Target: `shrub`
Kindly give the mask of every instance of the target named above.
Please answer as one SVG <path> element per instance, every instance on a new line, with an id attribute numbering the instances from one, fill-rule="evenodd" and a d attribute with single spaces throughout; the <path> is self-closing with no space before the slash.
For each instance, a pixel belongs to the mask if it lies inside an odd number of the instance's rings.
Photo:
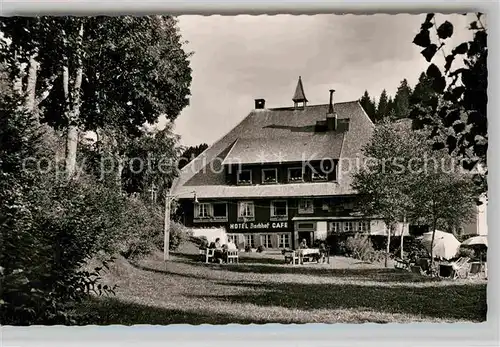
<path id="1" fill-rule="evenodd" d="M 3 224 L 1 229 L 2 247 L 1 265 L 3 269 L 1 276 L 2 286 L 0 310 L 2 324 L 73 324 L 80 318 L 71 312 L 72 305 L 85 297 L 89 293 L 112 293 L 113 289 L 99 284 L 99 267 L 92 271 L 84 271 L 83 267 L 99 250 L 110 251 L 113 247 L 115 226 L 119 224 L 122 198 L 87 177 L 82 177 L 78 180 L 69 180 L 57 177 L 55 173 L 39 177 L 31 183 L 29 191 L 25 192 L 22 197 L 11 197 L 17 200 L 9 216 L 3 213 L 8 211 L 2 208 L 1 214 L 8 224 Z"/>
<path id="2" fill-rule="evenodd" d="M 349 250 L 347 246 L 347 241 L 339 241 L 337 245 L 336 252 L 337 254 L 350 257 L 352 255 Z"/>
<path id="3" fill-rule="evenodd" d="M 177 250 L 181 244 L 189 240 L 192 235 L 192 231 L 188 228 L 181 224 L 177 222 L 171 222 L 170 235 L 170 241 L 169 246 L 170 250 Z M 161 246 L 163 249 L 163 240 Z M 163 230 L 162 232 L 162 239 L 163 237 Z"/>
<path id="4" fill-rule="evenodd" d="M 261 253 L 265 250 L 264 246 L 260 245 L 259 245 L 256 250 L 256 252 Z"/>
<path id="5" fill-rule="evenodd" d="M 207 249 L 209 245 L 209 244 L 208 240 L 206 236 L 203 235 L 199 237 L 192 237 L 188 238 L 194 243 L 197 244 L 200 249 Z"/>
<path id="6" fill-rule="evenodd" d="M 245 252 L 251 252 L 252 250 L 252 248 L 248 245 L 246 245 L 245 248 Z"/>
<path id="7" fill-rule="evenodd" d="M 367 236 L 357 234 L 353 237 L 349 237 L 346 241 L 345 246 L 347 253 L 351 254 L 353 258 L 365 261 L 371 261 L 371 259 L 375 257 L 375 251 L 373 247 L 372 243 L 368 236 Z"/>

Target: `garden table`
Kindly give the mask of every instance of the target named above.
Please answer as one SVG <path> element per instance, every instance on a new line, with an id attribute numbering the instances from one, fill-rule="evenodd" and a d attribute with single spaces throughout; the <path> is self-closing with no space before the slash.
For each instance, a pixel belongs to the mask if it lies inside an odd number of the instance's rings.
<path id="1" fill-rule="evenodd" d="M 306 256 L 308 258 L 315 255 L 319 257 L 320 256 L 320 252 L 318 248 L 309 248 L 305 249 L 300 249 L 298 250 L 299 262 L 301 264 L 303 264 L 303 260 Z"/>

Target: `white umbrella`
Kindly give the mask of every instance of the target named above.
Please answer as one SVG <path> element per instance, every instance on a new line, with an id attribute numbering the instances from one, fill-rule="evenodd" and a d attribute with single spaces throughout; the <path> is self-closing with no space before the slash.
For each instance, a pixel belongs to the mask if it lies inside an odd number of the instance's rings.
<path id="1" fill-rule="evenodd" d="M 462 242 L 462 245 L 466 246 L 481 245 L 488 247 L 488 243 L 487 238 L 486 236 L 474 236 Z"/>
<path id="2" fill-rule="evenodd" d="M 434 239 L 432 255 L 437 258 L 450 259 L 456 256 L 461 244 L 455 237 L 453 234 L 437 230 L 436 229 Z M 423 234 L 421 241 L 425 248 L 431 253 L 432 232 L 428 232 Z"/>

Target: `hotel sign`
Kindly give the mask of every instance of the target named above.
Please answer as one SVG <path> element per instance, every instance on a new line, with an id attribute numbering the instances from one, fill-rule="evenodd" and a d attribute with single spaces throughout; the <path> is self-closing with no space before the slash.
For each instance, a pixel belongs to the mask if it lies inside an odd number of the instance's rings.
<path id="1" fill-rule="evenodd" d="M 245 222 L 243 223 L 231 223 L 229 227 L 230 227 L 231 230 L 241 230 L 262 229 L 284 229 L 288 228 L 288 222 L 262 222 L 258 223 L 254 222 Z"/>

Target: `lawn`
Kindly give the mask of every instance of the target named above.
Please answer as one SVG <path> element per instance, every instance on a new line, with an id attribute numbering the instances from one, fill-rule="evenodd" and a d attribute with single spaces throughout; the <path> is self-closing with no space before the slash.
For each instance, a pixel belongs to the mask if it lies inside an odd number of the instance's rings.
<path id="1" fill-rule="evenodd" d="M 205 264 L 197 260 L 197 249 L 192 245 L 187 245 L 179 252 L 173 254 L 170 261 L 165 266 L 159 253 L 132 264 L 123 259 L 117 259 L 103 279 L 109 284 L 117 284 L 116 296 L 96 298 L 84 304 L 82 309 L 100 316 L 99 321 L 88 324 L 156 324 L 301 323 L 426 322 L 480 322 L 486 320 L 486 281 L 476 280 L 438 280 L 362 262 L 350 258 L 333 257 L 330 264 L 314 264 L 298 266 L 285 265 L 280 254 L 240 254 L 240 265 Z"/>

